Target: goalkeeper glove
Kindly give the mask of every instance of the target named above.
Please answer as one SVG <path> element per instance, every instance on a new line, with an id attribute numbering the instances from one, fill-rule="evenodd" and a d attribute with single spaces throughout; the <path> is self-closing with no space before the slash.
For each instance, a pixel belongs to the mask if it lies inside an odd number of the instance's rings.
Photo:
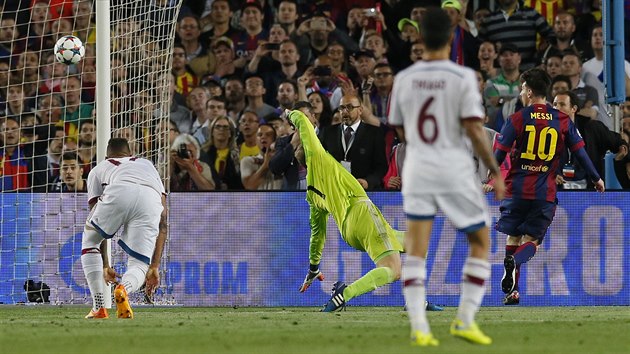
<path id="1" fill-rule="evenodd" d="M 301 293 L 305 292 L 308 289 L 315 279 L 317 279 L 321 281 L 324 280 L 324 276 L 319 269 L 314 270 L 316 271 L 310 270 L 309 271 L 306 276 L 303 283 L 300 288 L 299 291 Z"/>

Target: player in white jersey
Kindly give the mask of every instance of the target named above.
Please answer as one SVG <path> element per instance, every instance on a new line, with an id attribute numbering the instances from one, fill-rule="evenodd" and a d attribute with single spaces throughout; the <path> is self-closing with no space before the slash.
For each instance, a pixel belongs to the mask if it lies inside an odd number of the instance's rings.
<path id="1" fill-rule="evenodd" d="M 426 49 L 422 61 L 397 74 L 390 101 L 389 121 L 407 143 L 407 151 L 402 178 L 404 208 L 407 218 L 407 234 L 405 238 L 406 259 L 402 268 L 403 290 L 412 329 L 411 335 L 412 345 L 433 346 L 440 344 L 430 331 L 425 312 L 426 257 L 434 217 L 439 207 L 459 230 L 467 233 L 470 246 L 470 253 L 464 264 L 460 301 L 457 315 L 450 328 L 450 334 L 481 344 L 491 344 L 491 338 L 485 335 L 475 323 L 474 317 L 481 304 L 485 289 L 484 282 L 490 278 L 490 265 L 488 261 L 489 235 L 487 207 L 467 144 L 472 143 L 474 150 L 490 170 L 496 180 L 495 191 L 497 198 L 502 198 L 505 186 L 497 164 L 492 154 L 482 122 L 483 113 L 481 100 L 474 72 L 449 61 L 451 34 L 448 15 L 441 9 L 433 8 L 426 11 L 421 24 Z"/>
<path id="2" fill-rule="evenodd" d="M 83 231 L 81 261 L 93 300 L 93 308 L 85 318 L 108 318 L 108 313 L 104 306 L 104 284 L 117 283 L 114 293 L 117 305 L 117 318 L 133 318 L 133 313 L 128 300 L 128 293 L 136 291 L 146 282 L 147 295 L 151 295 L 159 283 L 159 268 L 162 252 L 166 238 L 166 216 L 165 191 L 159 175 L 151 161 L 142 158 L 132 157 L 127 139 L 115 138 L 109 140 L 107 150 L 107 158 L 99 163 L 88 175 L 88 201 L 91 210 Z M 119 275 L 109 265 L 105 240 L 111 238 L 124 224 L 124 230 L 118 242 L 119 246 L 129 255 L 126 271 L 118 283 Z"/>

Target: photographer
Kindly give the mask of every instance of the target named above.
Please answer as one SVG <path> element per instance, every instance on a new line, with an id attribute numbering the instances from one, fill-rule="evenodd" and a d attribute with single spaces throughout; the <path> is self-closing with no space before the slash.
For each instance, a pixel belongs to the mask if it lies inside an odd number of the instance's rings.
<path id="1" fill-rule="evenodd" d="M 170 183 L 171 191 L 205 191 L 214 190 L 215 186 L 210 168 L 206 163 L 199 160 L 200 154 L 200 148 L 196 139 L 188 134 L 180 134 L 173 143 L 171 148 L 170 163 L 170 174 L 171 178 Z"/>

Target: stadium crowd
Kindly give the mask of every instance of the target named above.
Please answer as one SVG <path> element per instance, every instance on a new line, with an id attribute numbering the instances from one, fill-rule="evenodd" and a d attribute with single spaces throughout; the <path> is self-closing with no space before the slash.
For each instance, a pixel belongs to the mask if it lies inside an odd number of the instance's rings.
<path id="1" fill-rule="evenodd" d="M 168 113 L 154 108 L 158 96 L 150 89 L 155 76 L 142 75 L 142 85 L 132 85 L 129 78 L 138 76 L 125 56 L 112 56 L 112 113 L 124 116 L 114 135 L 129 138 L 134 154 L 142 154 L 157 145 L 170 147 L 170 156 L 154 155 L 152 160 L 166 162 L 171 191 L 220 190 L 282 190 L 305 189 L 305 170 L 293 156 L 300 142 L 284 116 L 284 109 L 303 108 L 314 124 L 324 147 L 368 190 L 400 189 L 398 149 L 398 139 L 387 121 L 387 106 L 396 73 L 422 59 L 423 47 L 418 21 L 429 6 L 442 6 L 450 16 L 453 39 L 450 60 L 476 70 L 487 114 L 486 125 L 490 135 L 500 130 L 510 115 L 521 108 L 519 75 L 525 70 L 539 65 L 554 79 L 548 102 L 554 102 L 554 96 L 571 90 L 576 96 L 574 119 L 600 175 L 604 176 L 604 153 L 614 152 L 615 173 L 623 189 L 630 189 L 630 97 L 626 98 L 620 132 L 615 132 L 603 85 L 603 45 L 601 1 L 550 0 L 512 0 L 478 1 L 483 5 L 475 9 L 471 0 L 314 1 L 273 0 L 184 0 L 177 21 L 175 44 L 168 52 L 172 63 Z M 0 25 L 0 156 L 0 191 L 70 192 L 85 191 L 85 178 L 96 163 L 95 76 L 96 60 L 95 2 L 91 0 L 4 0 Z M 79 64 L 70 66 L 55 61 L 53 47 L 59 36 L 74 34 L 86 44 L 86 55 Z M 160 20 L 147 15 L 116 23 L 112 47 L 125 48 L 143 40 L 142 35 L 126 36 Z M 567 151 L 558 183 L 570 189 L 586 189 L 584 172 Z M 140 1 L 147 6 L 172 7 L 174 0 Z M 626 92 L 630 92 L 630 63 L 625 62 Z M 625 1 L 626 21 L 630 18 L 630 1 Z M 137 125 L 129 123 L 149 120 L 155 124 Z M 132 103 L 126 99 L 138 87 Z"/>

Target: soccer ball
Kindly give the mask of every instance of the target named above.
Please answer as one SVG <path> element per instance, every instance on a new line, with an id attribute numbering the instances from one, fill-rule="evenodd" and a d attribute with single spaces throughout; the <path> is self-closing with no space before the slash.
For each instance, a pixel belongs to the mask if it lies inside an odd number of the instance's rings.
<path id="1" fill-rule="evenodd" d="M 54 51 L 56 60 L 61 63 L 68 65 L 76 64 L 84 57 L 85 53 L 85 48 L 81 40 L 75 36 L 69 35 L 60 38 L 56 43 L 54 47 Z"/>

